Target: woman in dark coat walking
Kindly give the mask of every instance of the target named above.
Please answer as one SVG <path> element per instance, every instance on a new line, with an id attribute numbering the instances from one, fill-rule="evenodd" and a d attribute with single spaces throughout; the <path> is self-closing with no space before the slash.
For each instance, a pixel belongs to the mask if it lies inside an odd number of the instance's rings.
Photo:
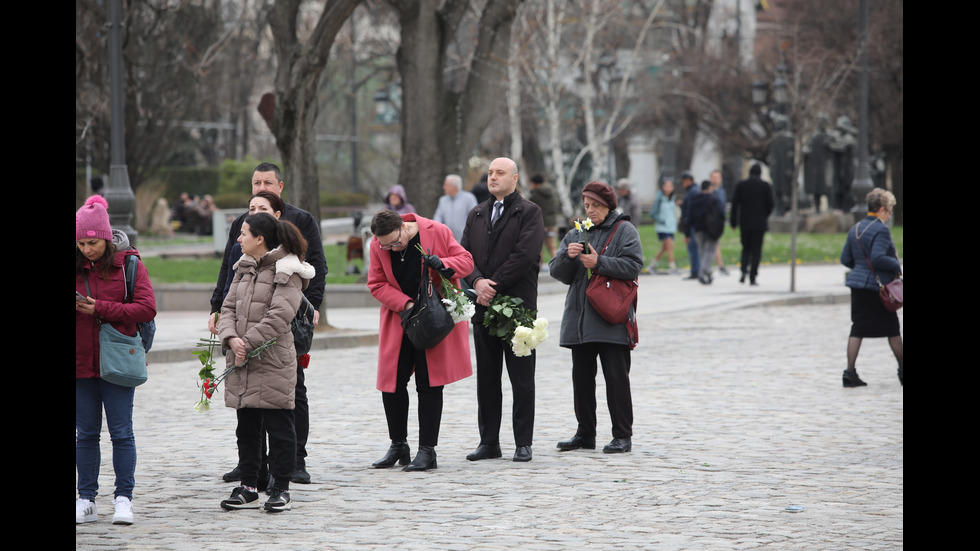
<path id="1" fill-rule="evenodd" d="M 864 338 L 886 338 L 898 363 L 897 376 L 903 385 L 903 343 L 897 314 L 884 309 L 879 297 L 879 281 L 883 286 L 901 275 L 901 266 L 889 229 L 886 224 L 897 201 L 892 193 L 880 188 L 875 188 L 867 195 L 868 215 L 850 230 L 840 258 L 842 264 L 852 269 L 847 275 L 846 284 L 851 290 L 851 316 L 852 324 L 847 347 L 847 368 L 843 373 L 843 387 L 867 386 L 865 382 L 859 378 L 856 369 L 856 360 Z"/>

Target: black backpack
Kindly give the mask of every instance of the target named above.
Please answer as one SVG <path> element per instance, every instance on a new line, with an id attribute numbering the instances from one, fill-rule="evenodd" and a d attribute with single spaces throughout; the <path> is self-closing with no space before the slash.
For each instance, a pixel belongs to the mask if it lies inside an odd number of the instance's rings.
<path id="1" fill-rule="evenodd" d="M 124 302 L 131 303 L 133 299 L 138 260 L 136 255 L 131 254 L 126 256 L 124 269 L 125 293 Z M 155 320 L 138 323 L 137 326 L 143 343 L 144 351 L 147 352 L 151 349 L 156 329 Z"/>
<path id="2" fill-rule="evenodd" d="M 724 226 L 725 222 L 723 214 L 719 213 L 713 200 L 706 203 L 705 207 L 705 211 L 702 215 L 701 226 L 706 234 L 713 239 L 719 239 L 722 235 L 724 231 Z"/>

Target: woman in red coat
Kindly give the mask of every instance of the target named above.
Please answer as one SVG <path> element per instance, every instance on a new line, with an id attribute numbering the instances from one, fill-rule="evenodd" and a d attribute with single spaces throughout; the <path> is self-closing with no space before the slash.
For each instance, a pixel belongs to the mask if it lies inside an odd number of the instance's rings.
<path id="1" fill-rule="evenodd" d="M 152 321 L 156 315 L 155 296 L 145 267 L 139 260 L 139 252 L 132 248 L 125 233 L 111 228 L 105 199 L 97 195 L 89 198 L 84 206 L 76 212 L 76 303 L 75 318 L 76 340 L 76 466 L 78 498 L 76 504 L 76 524 L 95 522 L 98 518 L 96 499 L 99 488 L 103 411 L 112 446 L 112 464 L 115 480 L 113 524 L 131 524 L 135 521 L 132 503 L 137 455 L 133 426 L 135 387 L 121 385 L 101 379 L 100 326 L 106 323 L 127 336 L 136 336 L 139 323 Z M 128 256 L 136 256 L 136 276 L 133 282 L 132 297 L 128 297 L 125 267 Z"/>
<path id="2" fill-rule="evenodd" d="M 405 335 L 401 323 L 401 313 L 413 307 L 420 281 L 424 259 L 419 247 L 427 252 L 430 266 L 439 264 L 456 272 L 450 281 L 458 287 L 458 278 L 468 275 L 474 266 L 471 254 L 460 246 L 447 226 L 414 214 L 399 214 L 391 210 L 383 210 L 373 217 L 371 228 L 374 238 L 370 245 L 368 287 L 371 293 L 381 304 L 380 320 L 377 389 L 381 391 L 391 443 L 388 453 L 372 465 L 376 468 L 387 468 L 401 462 L 404 471 L 423 471 L 437 468 L 435 448 L 437 444 L 443 404 L 443 386 L 471 375 L 468 320 L 459 322 L 445 339 L 433 348 L 422 350 L 416 349 Z M 409 464 L 410 448 L 407 442 L 408 398 L 407 384 L 414 370 L 419 400 L 419 451 Z M 441 277 L 436 270 L 430 269 L 430 276 L 437 286 Z"/>

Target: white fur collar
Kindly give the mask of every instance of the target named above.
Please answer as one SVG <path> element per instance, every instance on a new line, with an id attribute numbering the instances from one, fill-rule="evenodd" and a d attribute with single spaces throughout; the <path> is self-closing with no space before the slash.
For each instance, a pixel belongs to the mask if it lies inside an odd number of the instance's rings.
<path id="1" fill-rule="evenodd" d="M 312 279 L 315 275 L 315 268 L 307 262 L 302 261 L 294 254 L 288 254 L 275 262 L 277 274 L 283 273 L 287 275 L 298 274 L 304 279 Z"/>

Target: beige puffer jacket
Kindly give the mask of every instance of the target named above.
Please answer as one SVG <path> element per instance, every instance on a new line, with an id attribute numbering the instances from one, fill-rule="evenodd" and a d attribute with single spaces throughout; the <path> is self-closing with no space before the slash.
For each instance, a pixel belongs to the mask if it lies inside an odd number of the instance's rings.
<path id="1" fill-rule="evenodd" d="M 274 345 L 249 361 L 245 368 L 236 369 L 225 378 L 225 406 L 236 408 L 293 409 L 297 376 L 297 364 L 290 324 L 299 307 L 303 290 L 315 274 L 315 270 L 310 264 L 300 261 L 297 256 L 277 248 L 258 259 L 245 254 L 235 266 L 236 274 L 223 303 L 218 323 L 219 338 L 225 347 L 232 337 L 242 337 L 249 352 L 273 338 L 277 339 Z M 226 356 L 227 367 L 235 364 L 235 355 L 229 350 Z"/>

